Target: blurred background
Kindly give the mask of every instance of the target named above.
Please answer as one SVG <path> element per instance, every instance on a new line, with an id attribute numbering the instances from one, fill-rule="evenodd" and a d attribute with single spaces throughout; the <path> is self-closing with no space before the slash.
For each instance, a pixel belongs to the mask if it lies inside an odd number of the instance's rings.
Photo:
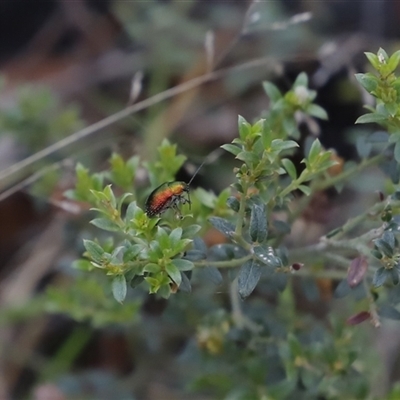
<path id="1" fill-rule="evenodd" d="M 155 160 L 157 147 L 165 137 L 178 144 L 178 149 L 196 164 L 215 148 L 237 136 L 237 114 L 252 122 L 268 109 L 268 99 L 262 88 L 262 80 L 274 81 L 284 92 L 302 70 L 309 75 L 311 87 L 318 91 L 317 103 L 327 110 L 330 120 L 310 123 L 307 128 L 320 137 L 325 148 L 334 148 L 345 161 L 357 156 L 351 140 L 355 121 L 363 112 L 362 105 L 371 101 L 355 82 L 354 74 L 366 69 L 365 51 L 375 52 L 382 46 L 390 53 L 398 48 L 400 3 L 396 1 L 217 1 L 190 0 L 186 1 L 50 0 L 45 1 L 1 0 L 0 5 L 0 383 L 0 399 L 202 399 L 225 398 L 204 390 L 205 382 L 194 379 L 206 369 L 195 346 L 210 346 L 210 333 L 205 327 L 203 317 L 214 310 L 229 309 L 227 297 L 206 285 L 191 295 L 180 294 L 167 301 L 136 292 L 121 306 L 114 301 L 105 282 L 88 280 L 70 264 L 83 253 L 82 239 L 94 234 L 88 231 L 89 216 L 83 205 L 66 202 L 63 191 L 73 187 L 75 163 L 82 162 L 93 171 L 106 169 L 111 152 L 120 152 L 125 158 L 138 154 L 144 160 Z M 338 200 L 328 194 L 314 202 L 314 212 L 303 219 L 308 243 L 332 226 L 332 209 Z M 194 182 L 218 193 L 233 180 L 231 158 L 222 156 L 217 168 L 207 167 Z M 393 351 L 400 343 L 391 341 L 391 347 L 385 346 L 385 337 L 394 332 L 382 330 L 377 341 L 383 367 L 391 371 L 380 380 L 383 392 L 396 377 L 396 357 Z M 155 98 L 130 116 L 108 120 L 101 126 L 83 130 L 131 105 L 191 81 L 189 88 L 161 99 Z M 311 312 L 322 319 L 331 301 L 331 282 L 318 286 Z M 362 206 L 363 191 L 373 192 L 373 179 L 357 188 L 341 201 L 348 204 L 347 211 Z M 141 187 L 148 185 L 144 172 L 135 183 Z M 191 174 L 183 169 L 180 178 L 189 179 Z M 225 317 L 212 314 L 219 321 Z M 219 240 L 211 236 L 208 243 Z"/>

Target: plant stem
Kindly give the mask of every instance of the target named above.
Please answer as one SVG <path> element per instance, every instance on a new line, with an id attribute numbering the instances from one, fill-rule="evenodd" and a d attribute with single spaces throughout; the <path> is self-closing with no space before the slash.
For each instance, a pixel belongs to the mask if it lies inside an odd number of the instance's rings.
<path id="1" fill-rule="evenodd" d="M 200 86 L 206 83 L 220 79 L 231 73 L 259 67 L 267 64 L 271 64 L 271 70 L 274 65 L 273 60 L 269 57 L 254 59 L 239 65 L 221 69 L 205 74 L 168 89 L 151 97 L 137 103 L 129 106 L 91 125 L 86 127 L 22 160 L 0 171 L 0 192 L 8 186 L 15 184 L 15 182 L 25 178 L 27 174 L 35 172 L 35 166 L 43 159 L 48 157 L 73 144 L 119 122 L 125 118 L 147 108 Z"/>
<path id="2" fill-rule="evenodd" d="M 247 191 L 248 193 L 249 186 L 247 182 L 243 182 L 242 186 L 243 190 L 243 192 L 241 195 L 240 204 L 237 219 L 235 231 L 235 236 L 237 237 L 241 237 L 242 235 L 242 228 L 244 220 L 246 203 Z"/>
<path id="3" fill-rule="evenodd" d="M 380 327 L 381 323 L 380 322 L 380 318 L 378 314 L 376 304 L 374 299 L 371 293 L 369 285 L 367 281 L 366 277 L 364 277 L 363 282 L 364 287 L 366 292 L 369 303 L 369 309 L 371 316 L 371 322 L 373 326 L 377 328 Z"/>
<path id="4" fill-rule="evenodd" d="M 320 180 L 314 180 L 311 184 L 311 190 L 312 192 L 310 196 L 303 196 L 296 208 L 296 211 L 289 216 L 289 222 L 293 222 L 295 220 L 299 217 L 310 202 L 314 193 L 321 191 L 345 181 L 355 174 L 359 173 L 365 169 L 371 166 L 378 164 L 385 159 L 384 154 L 379 154 L 371 158 L 363 160 L 362 162 L 338 175 L 333 177 L 328 178 L 322 181 Z M 295 186 L 291 184 L 285 189 L 281 193 L 281 197 L 291 192 L 298 184 L 297 182 Z M 357 217 L 362 220 L 365 215 L 363 214 Z"/>
<path id="5" fill-rule="evenodd" d="M 197 267 L 204 267 L 213 266 L 217 268 L 230 268 L 237 267 L 242 265 L 247 261 L 253 258 L 254 257 L 250 254 L 246 256 L 241 258 L 233 259 L 225 261 L 215 261 L 205 260 L 197 261 L 193 262 L 196 268 Z"/>
<path id="6" fill-rule="evenodd" d="M 338 175 L 332 177 L 321 182 L 316 186 L 315 190 L 318 191 L 326 189 L 344 181 L 348 179 L 353 175 L 362 171 L 367 168 L 371 166 L 376 165 L 385 160 L 386 156 L 382 153 L 368 159 L 362 160 L 360 164 L 358 164 L 352 168 L 349 169 Z"/>

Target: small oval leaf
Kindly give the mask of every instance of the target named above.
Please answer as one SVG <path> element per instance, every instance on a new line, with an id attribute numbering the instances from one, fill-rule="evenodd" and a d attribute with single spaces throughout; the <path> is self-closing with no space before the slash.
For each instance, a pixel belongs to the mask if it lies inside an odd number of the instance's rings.
<path id="1" fill-rule="evenodd" d="M 104 251 L 102 247 L 97 243 L 93 241 L 89 240 L 83 240 L 83 243 L 85 248 L 95 262 L 100 263 L 103 261 L 102 257 L 105 252 Z"/>
<path id="2" fill-rule="evenodd" d="M 232 223 L 225 219 L 218 217 L 210 217 L 209 220 L 212 225 L 230 239 L 232 233 L 235 231 L 235 227 Z"/>
<path id="3" fill-rule="evenodd" d="M 169 276 L 175 284 L 179 287 L 181 283 L 182 279 L 180 270 L 179 270 L 175 264 L 171 263 L 165 266 L 165 269 Z"/>
<path id="4" fill-rule="evenodd" d="M 239 210 L 240 204 L 237 198 L 233 196 L 230 196 L 227 200 L 227 206 L 236 212 L 240 211 Z"/>
<path id="5" fill-rule="evenodd" d="M 183 272 L 181 272 L 181 283 L 179 287 L 180 291 L 186 292 L 189 293 L 191 292 L 191 285 L 189 277 Z"/>
<path id="6" fill-rule="evenodd" d="M 372 284 L 376 287 L 382 286 L 385 282 L 387 278 L 390 274 L 390 272 L 383 267 L 380 267 L 375 273 L 373 279 Z"/>
<path id="7" fill-rule="evenodd" d="M 185 259 L 174 259 L 173 258 L 172 263 L 179 271 L 188 271 L 193 269 L 194 267 L 194 266 L 193 262 Z"/>
<path id="8" fill-rule="evenodd" d="M 206 258 L 206 254 L 199 250 L 193 249 L 185 252 L 184 256 L 184 260 L 185 259 L 192 261 L 196 261 L 201 260 Z"/>
<path id="9" fill-rule="evenodd" d="M 243 299 L 247 297 L 252 293 L 256 286 L 261 276 L 262 272 L 262 268 L 259 262 L 253 260 L 249 260 L 241 267 L 238 276 L 238 290 L 241 297 Z"/>
<path id="10" fill-rule="evenodd" d="M 120 230 L 119 226 L 114 222 L 105 218 L 96 218 L 92 220 L 91 219 L 90 223 L 99 228 L 108 231 L 115 231 L 113 232 Z"/>
<path id="11" fill-rule="evenodd" d="M 251 238 L 254 242 L 258 242 L 260 243 L 267 239 L 267 216 L 265 210 L 265 205 L 253 204 L 251 213 L 249 233 Z"/>
<path id="12" fill-rule="evenodd" d="M 274 251 L 271 247 L 267 248 L 260 246 L 256 246 L 253 250 L 254 254 L 260 262 L 266 265 L 271 268 L 275 269 L 281 266 L 281 260 L 275 255 Z"/>
<path id="13" fill-rule="evenodd" d="M 201 273 L 205 279 L 209 281 L 215 285 L 218 286 L 222 284 L 223 280 L 222 274 L 220 272 L 216 267 L 212 266 L 207 266 L 207 267 L 200 269 Z"/>
<path id="14" fill-rule="evenodd" d="M 343 279 L 338 285 L 335 290 L 334 293 L 334 297 L 337 298 L 341 298 L 347 296 L 351 291 L 352 290 L 348 283 L 347 279 Z"/>
<path id="15" fill-rule="evenodd" d="M 112 283 L 112 292 L 115 299 L 116 300 L 121 304 L 124 300 L 126 296 L 127 292 L 127 287 L 126 280 L 124 275 L 118 275 L 113 278 Z"/>

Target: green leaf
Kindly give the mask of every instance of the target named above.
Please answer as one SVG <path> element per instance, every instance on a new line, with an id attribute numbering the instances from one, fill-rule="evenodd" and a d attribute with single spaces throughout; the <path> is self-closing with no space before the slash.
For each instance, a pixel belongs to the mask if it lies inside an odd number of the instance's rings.
<path id="1" fill-rule="evenodd" d="M 315 139 L 310 148 L 307 158 L 311 165 L 315 163 L 317 160 L 320 153 L 321 153 L 322 147 L 320 142 L 319 139 Z"/>
<path id="2" fill-rule="evenodd" d="M 159 259 L 163 257 L 163 253 L 160 247 L 160 245 L 158 241 L 156 240 L 154 240 L 150 242 L 150 244 L 148 253 L 149 257 L 149 260 L 156 262 L 158 262 Z"/>
<path id="3" fill-rule="evenodd" d="M 347 279 L 343 279 L 338 285 L 335 290 L 334 293 L 334 297 L 337 298 L 341 298 L 346 296 L 351 293 L 351 289 L 352 290 L 348 283 Z"/>
<path id="4" fill-rule="evenodd" d="M 169 235 L 171 246 L 174 247 L 180 240 L 182 236 L 182 233 L 183 231 L 181 227 L 178 227 L 171 231 L 171 232 Z"/>
<path id="5" fill-rule="evenodd" d="M 311 188 L 305 185 L 300 185 L 299 184 L 298 189 L 302 192 L 307 196 L 311 195 L 312 191 Z"/>
<path id="6" fill-rule="evenodd" d="M 287 222 L 280 220 L 274 220 L 273 223 L 273 225 L 276 230 L 279 234 L 283 234 L 286 235 L 290 233 L 291 231 L 291 225 Z"/>
<path id="7" fill-rule="evenodd" d="M 243 140 L 245 140 L 250 133 L 251 135 L 251 126 L 243 117 L 239 115 L 238 117 L 238 121 L 239 137 Z"/>
<path id="8" fill-rule="evenodd" d="M 374 91 L 378 85 L 379 81 L 379 79 L 375 76 L 370 73 L 365 73 L 367 74 L 358 73 L 360 74 L 355 74 L 355 76 L 360 85 L 370 93 Z"/>
<path id="9" fill-rule="evenodd" d="M 133 288 L 135 288 L 143 282 L 144 278 L 144 277 L 139 275 L 135 275 L 130 282 L 130 286 Z"/>
<path id="10" fill-rule="evenodd" d="M 400 50 L 398 50 L 390 56 L 387 65 L 389 73 L 390 72 L 394 72 L 398 66 L 400 59 Z"/>
<path id="11" fill-rule="evenodd" d="M 384 103 L 386 104 L 384 105 L 387 112 L 391 117 L 394 117 L 396 114 L 399 108 L 399 104 L 398 106 L 397 102 L 392 102 L 388 103 Z"/>
<path id="12" fill-rule="evenodd" d="M 198 188 L 195 190 L 195 194 L 196 198 L 200 201 L 200 203 L 209 208 L 214 209 L 216 206 L 216 202 L 217 198 L 215 194 L 211 191 L 206 191 L 206 190 L 202 188 Z"/>
<path id="13" fill-rule="evenodd" d="M 390 276 L 390 272 L 383 267 L 381 267 L 375 272 L 372 283 L 374 285 L 372 286 L 378 287 L 382 286 L 385 282 L 388 277 Z"/>
<path id="14" fill-rule="evenodd" d="M 93 260 L 97 263 L 102 263 L 103 261 L 103 255 L 105 252 L 101 246 L 95 242 L 90 240 L 83 240 L 83 243 L 85 248 Z"/>
<path id="15" fill-rule="evenodd" d="M 387 116 L 383 115 L 384 114 L 379 114 L 375 112 L 376 113 L 369 113 L 361 116 L 357 119 L 355 123 L 357 124 L 366 123 L 377 123 L 379 124 L 387 122 Z"/>
<path id="16" fill-rule="evenodd" d="M 364 52 L 364 53 L 369 61 L 373 67 L 377 70 L 380 68 L 380 62 L 377 55 L 373 53 L 369 52 Z"/>
<path id="17" fill-rule="evenodd" d="M 194 249 L 199 251 L 205 254 L 207 254 L 208 249 L 207 246 L 202 238 L 198 237 L 194 237 L 193 240 L 193 245 Z"/>
<path id="18" fill-rule="evenodd" d="M 199 269 L 200 274 L 204 277 L 205 280 L 210 282 L 217 286 L 221 285 L 223 281 L 223 278 L 220 272 L 217 267 L 211 266 L 207 266 L 207 267 Z"/>
<path id="19" fill-rule="evenodd" d="M 323 108 L 316 104 L 311 104 L 307 106 L 306 111 L 308 114 L 312 116 L 321 119 L 326 120 L 328 119 L 328 115 L 326 111 Z"/>
<path id="20" fill-rule="evenodd" d="M 372 143 L 371 143 L 365 139 L 367 138 L 363 135 L 359 135 L 356 140 L 356 147 L 358 155 L 362 158 L 368 158 L 372 149 Z"/>
<path id="21" fill-rule="evenodd" d="M 377 51 L 378 60 L 383 60 L 386 64 L 388 62 L 389 58 L 388 54 L 386 52 L 383 48 L 379 48 L 378 53 Z M 379 62 L 383 63 L 381 61 Z"/>
<path id="22" fill-rule="evenodd" d="M 165 229 L 159 226 L 157 228 L 157 232 L 155 236 L 155 239 L 158 241 L 160 249 L 162 250 L 166 250 L 171 248 L 171 241 L 169 236 Z"/>
<path id="23" fill-rule="evenodd" d="M 293 115 L 289 115 L 284 118 L 283 123 L 283 127 L 287 135 L 296 139 L 300 139 L 300 131 L 298 130 L 298 126 L 296 121 Z"/>
<path id="24" fill-rule="evenodd" d="M 274 139 L 273 141 L 272 139 L 271 145 L 270 147 L 272 151 L 277 152 L 281 152 L 281 151 L 297 147 L 299 147 L 298 143 L 294 141 L 290 140 Z"/>
<path id="25" fill-rule="evenodd" d="M 393 249 L 395 248 L 396 244 L 396 238 L 393 232 L 389 231 L 385 231 L 382 236 L 382 240 L 383 240 Z"/>
<path id="26" fill-rule="evenodd" d="M 120 214 L 121 212 L 122 206 L 123 206 L 128 198 L 133 196 L 133 194 L 131 193 L 124 193 L 118 200 L 117 209 Z"/>
<path id="27" fill-rule="evenodd" d="M 193 269 L 194 269 L 194 265 L 192 261 L 185 259 L 174 259 L 173 258 L 172 263 L 178 270 L 183 271 L 189 271 Z"/>
<path id="28" fill-rule="evenodd" d="M 372 133 L 371 133 L 368 138 L 368 142 L 373 143 L 387 143 L 388 141 L 389 136 L 387 132 L 381 131 L 376 131 Z"/>
<path id="29" fill-rule="evenodd" d="M 259 156 L 252 151 L 242 151 L 235 157 L 239 160 L 245 162 L 245 163 L 250 165 L 253 164 L 257 164 L 260 160 Z"/>
<path id="30" fill-rule="evenodd" d="M 293 88 L 296 88 L 301 86 L 308 87 L 308 78 L 306 73 L 305 72 L 301 72 L 297 77 L 293 85 Z"/>
<path id="31" fill-rule="evenodd" d="M 134 219 L 138 212 L 138 211 L 142 210 L 137 206 L 137 204 L 135 200 L 128 205 L 125 216 L 125 222 L 128 223 L 132 220 Z"/>
<path id="32" fill-rule="evenodd" d="M 235 230 L 235 226 L 232 223 L 225 219 L 218 217 L 211 217 L 210 216 L 209 221 L 215 228 L 221 232 L 226 236 L 230 238 L 232 234 Z"/>
<path id="33" fill-rule="evenodd" d="M 169 276 L 178 286 L 180 285 L 182 280 L 180 271 L 176 266 L 174 263 L 170 263 L 166 265 L 165 269 Z"/>
<path id="34" fill-rule="evenodd" d="M 177 254 L 185 250 L 187 246 L 191 243 L 192 243 L 192 240 L 190 239 L 182 239 L 174 246 L 173 251 L 174 249 L 174 254 Z"/>
<path id="35" fill-rule="evenodd" d="M 184 259 L 191 261 L 196 261 L 201 260 L 206 258 L 206 254 L 202 251 L 194 249 L 193 249 L 185 252 Z"/>
<path id="36" fill-rule="evenodd" d="M 281 160 L 281 162 L 283 165 L 283 166 L 289 175 L 292 180 L 296 180 L 297 178 L 297 173 L 296 168 L 294 164 L 290 159 L 285 158 Z"/>
<path id="37" fill-rule="evenodd" d="M 272 102 L 276 102 L 280 99 L 282 98 L 282 94 L 278 88 L 277 87 L 277 86 L 270 82 L 266 81 L 264 82 L 263 83 L 263 87 L 266 93 Z"/>
<path id="38" fill-rule="evenodd" d="M 253 250 L 254 254 L 260 262 L 266 265 L 271 268 L 275 269 L 281 266 L 281 260 L 275 255 L 274 250 L 270 247 L 266 248 L 261 246 L 256 246 Z"/>
<path id="39" fill-rule="evenodd" d="M 191 286 L 190 280 L 188 276 L 185 273 L 181 272 L 181 279 L 182 279 L 181 283 L 179 287 L 180 290 L 184 292 L 190 293 L 192 289 Z"/>
<path id="40" fill-rule="evenodd" d="M 268 231 L 267 230 L 267 217 L 265 209 L 265 205 L 253 204 L 251 214 L 249 231 L 251 239 L 255 242 L 259 242 L 260 243 L 266 240 Z"/>
<path id="41" fill-rule="evenodd" d="M 143 269 L 143 272 L 147 272 L 152 274 L 156 274 L 160 272 L 161 271 L 161 267 L 159 264 L 155 263 L 149 263 L 145 265 Z"/>
<path id="42" fill-rule="evenodd" d="M 116 199 L 116 198 L 111 187 L 111 185 L 107 185 L 104 189 L 103 192 L 110 203 L 111 207 L 115 209 L 117 204 Z"/>
<path id="43" fill-rule="evenodd" d="M 123 255 L 123 262 L 127 262 L 131 261 L 136 258 L 137 255 L 143 250 L 143 246 L 139 244 L 128 246 Z"/>
<path id="44" fill-rule="evenodd" d="M 395 320 L 400 320 L 400 313 L 397 309 L 392 306 L 388 305 L 381 305 L 383 306 L 379 307 L 378 312 L 379 316 L 390 319 Z"/>
<path id="45" fill-rule="evenodd" d="M 136 170 L 139 163 L 139 157 L 133 157 L 125 163 L 125 161 L 120 154 L 113 153 L 109 161 L 110 162 L 111 170 L 109 174 L 109 179 L 118 186 L 125 190 L 129 190 L 132 188 Z"/>
<path id="46" fill-rule="evenodd" d="M 227 200 L 227 206 L 233 210 L 233 211 L 238 212 L 240 207 L 240 204 L 237 198 L 233 196 L 230 196 Z"/>
<path id="47" fill-rule="evenodd" d="M 202 226 L 193 224 L 183 228 L 182 237 L 189 238 L 193 238 L 201 229 L 201 227 Z"/>
<path id="48" fill-rule="evenodd" d="M 295 357 L 303 356 L 304 353 L 303 348 L 303 347 L 296 336 L 292 333 L 288 333 L 287 340 L 291 354 Z"/>
<path id="49" fill-rule="evenodd" d="M 379 250 L 381 252 L 388 257 L 392 257 L 394 253 L 394 248 L 390 245 L 391 244 L 387 242 L 382 238 L 380 238 L 373 241 L 374 244 Z"/>
<path id="50" fill-rule="evenodd" d="M 105 218 L 96 218 L 92 220 L 91 219 L 90 223 L 99 228 L 103 230 L 117 232 L 115 231 L 119 231 L 121 229 L 116 223 Z"/>
<path id="51" fill-rule="evenodd" d="M 233 144 L 225 144 L 220 147 L 227 151 L 231 153 L 236 156 L 243 150 L 239 147 Z"/>
<path id="52" fill-rule="evenodd" d="M 262 269 L 261 264 L 254 260 L 249 260 L 241 267 L 238 276 L 238 290 L 241 297 L 243 299 L 247 297 L 252 293 L 256 286 L 260 278 L 262 273 Z"/>
<path id="53" fill-rule="evenodd" d="M 116 300 L 121 304 L 124 300 L 126 296 L 127 292 L 127 287 L 126 280 L 124 275 L 118 275 L 113 278 L 112 283 L 112 292 L 115 299 Z"/>

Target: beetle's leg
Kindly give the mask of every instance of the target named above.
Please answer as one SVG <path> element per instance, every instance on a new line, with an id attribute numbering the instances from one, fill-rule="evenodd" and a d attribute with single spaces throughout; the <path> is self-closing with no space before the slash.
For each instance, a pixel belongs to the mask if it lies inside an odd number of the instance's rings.
<path id="1" fill-rule="evenodd" d="M 183 218 L 179 208 L 179 204 L 184 202 L 181 200 L 183 199 L 181 196 L 177 195 L 173 197 L 171 203 L 169 207 L 173 209 L 174 209 L 175 213 L 176 216 L 181 219 Z"/>

